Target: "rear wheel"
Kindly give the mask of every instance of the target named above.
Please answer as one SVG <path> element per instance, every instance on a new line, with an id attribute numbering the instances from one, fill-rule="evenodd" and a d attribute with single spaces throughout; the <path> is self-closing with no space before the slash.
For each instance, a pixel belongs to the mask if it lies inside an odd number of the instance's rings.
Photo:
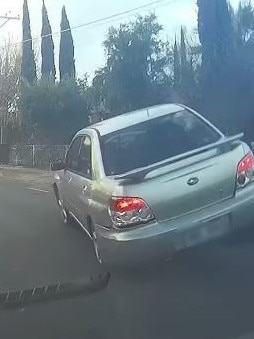
<path id="1" fill-rule="evenodd" d="M 96 257 L 99 263 L 102 263 L 103 262 L 99 252 L 98 246 L 97 235 L 94 228 L 93 224 L 91 220 L 88 220 L 89 227 L 90 233 L 94 246 Z"/>

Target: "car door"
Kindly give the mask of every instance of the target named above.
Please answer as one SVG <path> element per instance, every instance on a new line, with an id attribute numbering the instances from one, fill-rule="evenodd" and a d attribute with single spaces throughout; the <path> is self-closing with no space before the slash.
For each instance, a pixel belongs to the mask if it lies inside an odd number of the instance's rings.
<path id="1" fill-rule="evenodd" d="M 83 226 L 87 227 L 87 217 L 89 214 L 89 203 L 91 196 L 92 178 L 93 180 L 92 167 L 92 141 L 90 136 L 85 135 L 81 142 L 81 146 L 79 156 L 79 176 L 78 180 L 74 182 L 76 194 L 75 198 L 77 199 L 75 201 L 77 209 L 77 215 L 79 220 Z"/>
<path id="2" fill-rule="evenodd" d="M 76 199 L 76 183 L 78 179 L 79 175 L 79 157 L 81 145 L 83 138 L 82 136 L 77 136 L 72 142 L 68 151 L 66 159 L 66 167 L 64 173 L 62 185 L 64 200 L 67 209 L 71 212 L 76 216 L 77 212 Z"/>

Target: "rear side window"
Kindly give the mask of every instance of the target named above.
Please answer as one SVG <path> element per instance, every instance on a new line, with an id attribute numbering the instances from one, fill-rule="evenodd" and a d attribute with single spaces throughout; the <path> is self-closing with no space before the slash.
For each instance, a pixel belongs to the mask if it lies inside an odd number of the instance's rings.
<path id="1" fill-rule="evenodd" d="M 211 127 L 204 121 L 194 114 L 185 110 L 162 116 L 118 131 L 101 137 L 101 145 L 104 167 L 106 175 L 115 175 L 122 174 L 135 169 L 151 165 L 175 156 L 207 145 L 218 141 L 220 137 L 216 130 Z"/>

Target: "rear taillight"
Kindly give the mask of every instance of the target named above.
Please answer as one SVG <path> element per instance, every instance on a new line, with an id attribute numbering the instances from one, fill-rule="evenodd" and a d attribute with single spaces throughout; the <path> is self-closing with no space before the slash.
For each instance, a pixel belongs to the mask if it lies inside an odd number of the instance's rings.
<path id="1" fill-rule="evenodd" d="M 250 152 L 238 163 L 237 172 L 237 187 L 240 188 L 245 187 L 249 182 L 253 181 L 254 177 L 254 157 L 252 152 Z"/>
<path id="2" fill-rule="evenodd" d="M 109 213 L 112 220 L 114 226 L 120 228 L 146 223 L 154 219 L 154 217 L 150 209 L 144 200 L 140 198 L 132 197 L 111 197 L 109 205 Z"/>

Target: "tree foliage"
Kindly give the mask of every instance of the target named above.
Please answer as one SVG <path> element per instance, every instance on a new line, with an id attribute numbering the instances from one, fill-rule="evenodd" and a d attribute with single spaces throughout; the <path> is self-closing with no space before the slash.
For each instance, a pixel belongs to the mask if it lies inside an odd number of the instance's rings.
<path id="1" fill-rule="evenodd" d="M 23 79 L 29 83 L 33 83 L 36 79 L 36 67 L 34 53 L 32 46 L 32 40 L 30 24 L 30 19 L 28 7 L 27 0 L 24 0 L 23 9 L 23 16 L 22 27 L 23 33 L 22 38 L 23 36 L 22 42 L 23 40 L 22 49 L 21 74 Z"/>
<path id="2" fill-rule="evenodd" d="M 74 79 L 76 74 L 75 68 L 74 51 L 74 44 L 72 35 L 68 18 L 66 12 L 65 6 L 63 6 L 62 10 L 61 29 L 60 47 L 59 62 L 60 80 L 70 79 Z"/>
<path id="3" fill-rule="evenodd" d="M 21 141 L 32 143 L 52 143 L 57 144 L 68 143 L 75 132 L 88 124 L 88 112 L 89 106 L 87 78 L 75 80 L 74 45 L 70 29 L 70 25 L 66 14 L 65 7 L 62 8 L 61 35 L 59 60 L 60 76 L 60 82 L 55 83 L 55 77 L 54 46 L 51 27 L 49 21 L 47 11 L 43 0 L 42 13 L 42 30 L 41 53 L 42 57 L 41 70 L 41 79 L 36 81 L 36 77 L 32 75 L 33 62 L 28 61 L 28 56 L 33 55 L 31 39 L 29 11 L 28 13 L 27 1 L 25 0 L 24 5 L 24 16 L 23 20 L 24 38 L 29 40 L 27 46 L 24 42 L 22 53 L 22 74 L 27 81 L 23 83 L 21 94 L 18 99 L 18 108 L 21 113 L 21 128 L 17 131 Z M 30 53 L 26 47 L 30 47 Z"/>
<path id="4" fill-rule="evenodd" d="M 183 71 L 184 72 L 187 67 L 187 55 L 186 46 L 185 35 L 183 27 L 181 27 L 181 34 L 180 32 L 181 39 L 180 52 L 180 56 L 181 68 Z"/>
<path id="5" fill-rule="evenodd" d="M 159 38 L 159 34 L 162 28 L 157 22 L 155 15 L 151 15 L 143 17 L 138 17 L 136 21 L 121 25 L 118 29 L 111 27 L 104 43 L 105 50 L 107 58 L 106 66 L 97 72 L 93 82 L 94 90 L 95 93 L 101 92 L 98 99 L 103 102 L 107 110 L 115 114 L 149 105 L 158 103 L 165 99 L 169 94 L 165 90 L 169 82 L 169 78 L 166 69 L 168 60 L 165 46 Z"/>
<path id="6" fill-rule="evenodd" d="M 200 80 L 199 86 L 200 90 L 200 108 L 203 113 L 221 128 L 225 131 L 229 133 L 230 120 L 234 121 L 232 102 L 232 98 L 235 92 L 236 88 L 233 78 L 235 61 L 237 56 L 237 50 L 236 45 L 237 41 L 233 13 L 232 9 L 226 0 L 216 0 L 212 1 L 206 0 L 198 0 L 198 31 L 201 44 L 201 54 L 202 58 Z"/>
<path id="7" fill-rule="evenodd" d="M 193 58 L 190 51 L 187 47 L 188 43 L 185 32 L 183 27 L 181 27 L 180 34 L 180 57 L 179 80 L 178 95 L 180 96 L 180 100 L 184 103 L 192 106 L 195 102 L 195 97 L 197 88 L 196 87 L 195 74 Z"/>
<path id="8" fill-rule="evenodd" d="M 17 104 L 20 93 L 20 90 L 21 54 L 19 49 L 15 47 L 11 47 L 10 44 L 7 44 L 8 47 L 0 54 L 0 111 L 1 125 L 10 125 L 12 126 L 18 124 L 20 120 L 19 118 Z"/>
<path id="9" fill-rule="evenodd" d="M 97 70 L 91 82 L 87 83 L 87 78 L 75 80 L 74 45 L 69 23 L 64 6 L 62 11 L 60 51 L 59 59 L 60 83 L 49 82 L 47 76 L 36 82 L 35 64 L 23 62 L 29 59 L 34 60 L 32 48 L 29 16 L 26 0 L 24 4 L 23 33 L 30 43 L 23 45 L 22 68 L 22 75 L 28 81 L 19 101 L 24 129 L 29 130 L 30 139 L 53 143 L 66 143 L 75 131 L 88 123 L 87 115 L 98 115 L 99 119 L 159 103 L 172 102 L 180 102 L 196 108 L 214 122 L 226 133 L 245 131 L 247 141 L 253 140 L 254 136 L 253 128 L 254 122 L 253 104 L 254 90 L 254 10 L 250 0 L 241 3 L 236 12 L 231 8 L 226 0 L 197 0 L 198 16 L 198 36 L 190 35 L 183 26 L 175 33 L 175 41 L 164 41 L 162 33 L 163 27 L 159 24 L 154 14 L 138 17 L 133 21 L 110 28 L 103 43 L 106 59 L 104 66 Z M 42 47 L 43 62 L 41 75 L 54 74 L 54 58 L 53 41 L 44 39 L 44 46 L 48 43 L 52 47 Z M 46 10 L 44 5 L 44 25 L 43 32 L 51 32 Z"/>
<path id="10" fill-rule="evenodd" d="M 20 103 L 23 114 L 23 120 L 27 125 L 31 126 L 31 135 L 30 142 L 36 142 L 56 144 L 64 144 L 69 143 L 71 139 L 78 130 L 88 125 L 88 100 L 84 87 L 72 81 L 66 81 L 55 84 L 54 83 L 42 80 L 33 86 L 27 85 L 26 89 L 23 93 L 22 99 Z"/>
<path id="11" fill-rule="evenodd" d="M 173 53 L 173 78 L 174 86 L 175 90 L 179 90 L 180 82 L 180 65 L 179 52 L 176 37 L 175 39 Z"/>
<path id="12" fill-rule="evenodd" d="M 251 1 L 248 2 L 244 4 L 243 5 L 240 1 L 238 9 L 236 13 L 236 27 L 239 39 L 238 42 L 242 42 L 243 44 L 249 41 L 250 38 L 253 38 L 254 24 L 254 10 L 251 4 Z"/>
<path id="13" fill-rule="evenodd" d="M 231 14 L 228 4 L 226 0 L 216 0 L 212 1 L 208 0 L 198 0 L 198 27 L 199 37 L 202 47 L 202 70 L 203 76 L 202 81 L 203 81 L 202 85 L 205 90 L 211 89 L 211 86 L 217 87 L 220 80 L 226 72 L 228 64 L 234 52 L 234 32 Z"/>
<path id="14" fill-rule="evenodd" d="M 50 80 L 55 81 L 56 71 L 55 67 L 54 54 L 54 44 L 52 36 L 52 31 L 48 16 L 48 15 L 44 0 L 43 0 L 42 11 L 42 29 L 41 34 L 42 38 L 41 43 L 41 54 L 42 58 L 41 71 L 42 78 Z"/>

